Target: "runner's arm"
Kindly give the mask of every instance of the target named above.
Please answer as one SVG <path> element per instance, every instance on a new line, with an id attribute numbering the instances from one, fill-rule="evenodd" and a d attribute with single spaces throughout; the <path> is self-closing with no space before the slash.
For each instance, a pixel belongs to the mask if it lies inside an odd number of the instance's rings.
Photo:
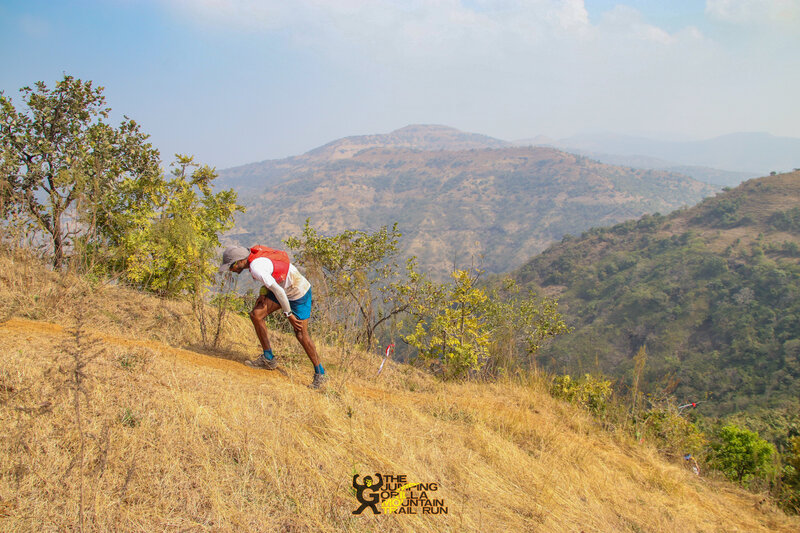
<path id="1" fill-rule="evenodd" d="M 253 278 L 263 283 L 265 287 L 273 293 L 281 307 L 285 315 L 291 314 L 291 306 L 284 290 L 271 274 L 271 270 L 266 269 L 262 269 L 263 265 L 257 263 L 262 259 L 258 259 L 250 264 L 250 271 Z M 271 267 L 271 262 L 267 262 L 268 268 Z"/>
<path id="2" fill-rule="evenodd" d="M 283 311 L 284 315 L 289 316 L 291 313 L 291 307 L 289 301 L 283 288 L 269 275 L 269 279 L 272 281 L 272 285 L 266 285 L 269 290 L 273 293 L 281 307 Z"/>

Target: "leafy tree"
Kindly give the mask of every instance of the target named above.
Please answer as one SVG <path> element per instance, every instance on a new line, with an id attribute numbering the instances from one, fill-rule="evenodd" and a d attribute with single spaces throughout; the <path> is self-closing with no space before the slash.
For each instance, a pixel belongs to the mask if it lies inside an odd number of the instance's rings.
<path id="1" fill-rule="evenodd" d="M 416 263 L 413 258 L 407 262 L 405 276 L 401 275 L 398 265 L 394 260 L 398 253 L 397 246 L 401 236 L 396 223 L 390 228 L 386 225 L 373 233 L 356 230 L 350 230 L 328 237 L 319 235 L 307 219 L 301 236 L 289 238 L 285 242 L 293 251 L 295 261 L 303 265 L 319 290 L 314 293 L 319 299 L 324 318 L 331 327 L 337 325 L 357 331 L 356 340 L 369 348 L 373 345 L 376 329 L 393 317 L 409 309 L 412 300 L 419 297 L 420 289 L 427 286 L 424 277 L 416 271 Z"/>
<path id="2" fill-rule="evenodd" d="M 513 281 L 505 279 L 503 291 L 488 291 L 477 284 L 481 271 L 456 270 L 451 275 L 451 284 L 430 285 L 420 292 L 427 296 L 413 300 L 410 311 L 415 317 L 414 331 L 405 337 L 406 342 L 417 348 L 422 359 L 439 363 L 444 374 L 451 378 L 482 369 L 488 374 L 502 373 L 514 366 L 527 365 L 533 367 L 535 354 L 547 339 L 569 331 L 557 309 L 557 301 L 547 298 L 538 298 L 530 293 L 524 297 L 519 295 L 519 289 Z"/>
<path id="3" fill-rule="evenodd" d="M 501 290 L 494 290 L 490 292 L 486 308 L 486 317 L 491 339 L 489 351 L 491 356 L 485 369 L 489 371 L 506 371 L 511 367 L 526 363 L 529 369 L 536 366 L 535 358 L 543 344 L 550 338 L 568 333 L 569 329 L 558 311 L 558 302 L 554 298 L 540 297 L 530 291 L 523 295 L 519 286 L 512 278 L 505 278 Z"/>
<path id="4" fill-rule="evenodd" d="M 138 287 L 167 296 L 189 296 L 194 303 L 205 341 L 204 305 L 206 292 L 215 272 L 214 260 L 219 244 L 218 234 L 232 227 L 234 211 L 241 210 L 232 189 L 213 193 L 211 185 L 216 176 L 214 169 L 194 163 L 192 157 L 178 155 L 170 178 L 166 178 L 160 167 L 159 153 L 149 143 L 137 124 L 126 117 L 117 129 L 104 122 L 109 114 L 101 88 L 66 75 L 52 90 L 42 82 L 21 90 L 24 96 L 24 108 L 21 112 L 0 92 L 0 213 L 14 220 L 22 217 L 36 235 L 44 235 L 53 247 L 53 266 L 59 269 L 70 254 L 86 260 L 86 266 L 103 274 L 121 274 L 124 280 Z"/>
<path id="5" fill-rule="evenodd" d="M 191 156 L 177 155 L 169 180 L 160 175 L 157 179 L 127 179 L 112 193 L 104 196 L 102 212 L 106 214 L 94 246 L 87 247 L 93 254 L 111 250 L 111 258 L 98 263 L 103 267 L 121 273 L 125 281 L 136 287 L 168 297 L 184 297 L 190 299 L 199 324 L 202 344 L 218 345 L 222 324 L 233 299 L 224 288 L 227 280 L 223 279 L 219 288 L 222 294 L 215 298 L 215 311 L 207 309 L 206 297 L 216 272 L 216 254 L 220 244 L 218 234 L 233 228 L 233 214 L 244 209 L 236 203 L 236 194 L 231 189 L 212 193 L 211 185 L 216 176 L 214 169 L 196 164 Z"/>
<path id="6" fill-rule="evenodd" d="M 420 357 L 425 360 L 439 362 L 445 374 L 453 377 L 462 375 L 466 372 L 480 369 L 489 358 L 490 335 L 486 315 L 488 300 L 487 296 L 483 290 L 475 286 L 478 274 L 463 270 L 457 270 L 452 273 L 453 284 L 443 290 L 439 289 L 441 296 L 418 301 L 412 311 L 418 318 L 413 332 L 404 337 L 405 341 L 419 350 Z"/>
<path id="7" fill-rule="evenodd" d="M 716 437 L 711 443 L 710 462 L 713 467 L 721 471 L 727 478 L 741 483 L 755 476 L 767 474 L 772 456 L 775 451 L 772 445 L 759 437 L 757 433 L 730 424 L 721 428 Z"/>
<path id="8" fill-rule="evenodd" d="M 216 273 L 214 258 L 220 245 L 218 234 L 233 228 L 233 214 L 244 209 L 236 204 L 236 193 L 228 189 L 214 194 L 210 186 L 216 177 L 214 169 L 196 164 L 191 156 L 177 155 L 170 178 L 141 183 L 129 182 L 116 195 L 108 198 L 111 216 L 108 224 L 103 226 L 108 241 L 117 252 L 118 262 L 117 267 L 123 271 L 127 281 L 143 289 L 167 296 L 190 295 L 194 298 L 201 297 Z M 134 201 L 140 195 L 142 201 Z"/>
<path id="9" fill-rule="evenodd" d="M 96 229 L 97 217 L 100 213 L 98 202 L 123 179 L 142 179 L 160 174 L 158 154 L 134 121 L 127 118 L 116 129 L 104 122 L 109 113 L 101 87 L 94 88 L 91 81 L 85 82 L 66 75 L 52 90 L 42 82 L 21 89 L 24 106 L 18 110 L 9 98 L 0 93 L 0 211 L 26 215 L 36 234 L 41 234 L 52 244 L 53 267 L 61 268 L 77 237 L 89 235 Z"/>

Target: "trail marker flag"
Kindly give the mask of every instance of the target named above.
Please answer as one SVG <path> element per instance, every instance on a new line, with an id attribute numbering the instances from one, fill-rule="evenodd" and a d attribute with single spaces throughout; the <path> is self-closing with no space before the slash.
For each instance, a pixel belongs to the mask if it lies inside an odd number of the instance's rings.
<path id="1" fill-rule="evenodd" d="M 379 376 L 383 368 L 385 363 L 394 350 L 394 343 L 391 343 L 387 346 L 384 357 L 377 373 L 378 377 Z"/>

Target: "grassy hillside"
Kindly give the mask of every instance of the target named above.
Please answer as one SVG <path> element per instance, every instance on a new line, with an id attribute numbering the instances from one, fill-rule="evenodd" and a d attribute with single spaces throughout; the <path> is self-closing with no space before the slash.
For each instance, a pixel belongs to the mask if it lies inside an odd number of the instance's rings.
<path id="1" fill-rule="evenodd" d="M 463 266 L 482 255 L 481 266 L 492 273 L 513 269 L 566 233 L 578 233 L 596 225 L 610 224 L 649 213 L 666 211 L 693 204 L 716 189 L 678 174 L 610 166 L 545 147 L 469 150 L 420 151 L 403 148 L 369 148 L 341 157 L 322 157 L 285 160 L 280 180 L 276 168 L 265 169 L 265 179 L 257 197 L 244 193 L 240 198 L 247 206 L 247 213 L 237 217 L 237 231 L 230 238 L 245 246 L 258 242 L 274 242 L 299 233 L 307 217 L 322 233 L 335 233 L 354 228 L 374 231 L 378 227 L 398 222 L 404 237 L 401 247 L 406 255 L 416 255 L 423 270 L 446 276 L 455 262 Z"/>
<path id="2" fill-rule="evenodd" d="M 442 383 L 410 367 L 392 364 L 377 378 L 378 356 L 318 342 L 332 380 L 324 392 L 307 389 L 311 369 L 293 338 L 277 333 L 275 343 L 284 372 L 250 370 L 241 361 L 257 352 L 248 320 L 235 316 L 228 325 L 223 349 L 212 353 L 195 346 L 196 330 L 186 305 L 53 273 L 22 254 L 0 255 L 0 450 L 0 529 L 4 531 L 624 531 L 635 532 L 797 531 L 800 522 L 775 510 L 767 500 L 716 480 L 693 475 L 675 458 L 662 459 L 652 447 L 603 430 L 581 410 L 550 398 L 541 379 L 495 383 Z M 406 475 L 410 482 L 439 483 L 434 495 L 447 507 L 447 515 L 352 515 L 358 504 L 352 492 L 352 476 L 378 473 Z"/>
<path id="3" fill-rule="evenodd" d="M 600 370 L 620 378 L 631 374 L 634 353 L 645 344 L 649 355 L 645 376 L 652 392 L 674 391 L 680 400 L 706 400 L 705 412 L 717 414 L 768 407 L 784 407 L 796 411 L 800 388 L 800 175 L 796 172 L 747 181 L 739 187 L 717 195 L 690 209 L 677 211 L 667 216 L 648 216 L 608 228 L 591 230 L 579 238 L 564 240 L 528 263 L 516 273 L 523 282 L 537 284 L 550 294 L 560 296 L 561 309 L 576 331 L 556 341 L 542 353 L 544 362 L 552 368 L 570 370 Z"/>

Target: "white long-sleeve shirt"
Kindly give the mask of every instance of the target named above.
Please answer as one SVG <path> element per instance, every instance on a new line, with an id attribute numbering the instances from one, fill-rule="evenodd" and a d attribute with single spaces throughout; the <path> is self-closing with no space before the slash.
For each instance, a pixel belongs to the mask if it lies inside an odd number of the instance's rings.
<path id="1" fill-rule="evenodd" d="M 268 290 L 272 291 L 285 313 L 291 312 L 289 301 L 299 299 L 305 295 L 311 286 L 307 279 L 303 276 L 293 264 L 290 264 L 286 278 L 283 284 L 279 284 L 272 275 L 274 268 L 272 261 L 265 257 L 259 257 L 250 262 L 249 269 L 252 276 L 255 280 L 261 282 Z"/>

